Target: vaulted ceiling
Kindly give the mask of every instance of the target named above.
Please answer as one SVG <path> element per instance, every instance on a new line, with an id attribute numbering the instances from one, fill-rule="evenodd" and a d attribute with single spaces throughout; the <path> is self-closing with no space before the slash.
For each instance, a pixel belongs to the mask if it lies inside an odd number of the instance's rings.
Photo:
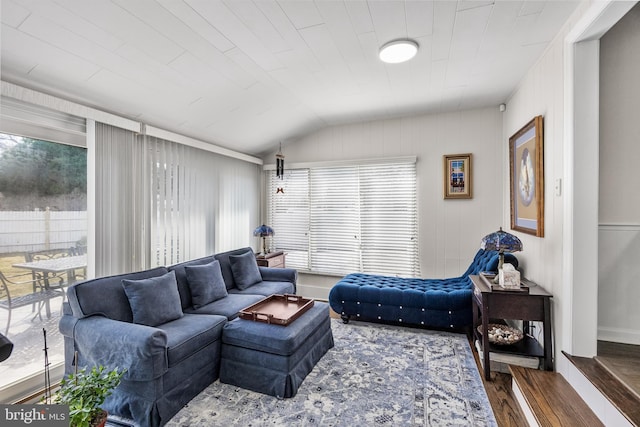
<path id="1" fill-rule="evenodd" d="M 316 129 L 340 123 L 488 106 L 502 104 L 576 7 L 577 1 L 556 1 L 284 0 L 1 0 L 1 79 L 39 90 L 244 153 L 258 155 Z M 421 46 L 415 59 L 403 64 L 385 64 L 378 60 L 378 48 L 390 40 L 409 37 Z"/>

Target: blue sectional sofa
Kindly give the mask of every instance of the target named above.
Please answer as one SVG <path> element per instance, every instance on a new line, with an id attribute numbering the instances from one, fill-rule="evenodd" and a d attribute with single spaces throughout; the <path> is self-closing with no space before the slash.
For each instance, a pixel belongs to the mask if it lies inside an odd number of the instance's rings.
<path id="1" fill-rule="evenodd" d="M 403 278 L 356 273 L 347 275 L 331 288 L 329 302 L 332 309 L 341 316 L 346 324 L 352 316 L 359 320 L 368 320 L 446 328 L 456 328 L 469 327 L 472 323 L 472 300 L 473 286 L 468 276 L 484 271 L 496 271 L 498 263 L 498 253 L 494 251 L 487 251 L 479 249 L 468 269 L 459 277 L 442 279 Z M 505 263 L 510 263 L 517 267 L 519 262 L 512 254 L 505 254 Z"/>
<path id="2" fill-rule="evenodd" d="M 196 395 L 219 377 L 223 325 L 237 316 L 238 311 L 272 294 L 296 294 L 297 272 L 292 269 L 258 267 L 251 247 L 198 259 L 168 267 L 160 267 L 143 271 L 89 280 L 70 286 L 59 328 L 64 337 L 65 353 L 65 374 L 73 373 L 74 353 L 80 367 L 100 365 L 127 369 L 121 384 L 102 406 L 110 413 L 132 421 L 141 426 L 162 426 Z"/>

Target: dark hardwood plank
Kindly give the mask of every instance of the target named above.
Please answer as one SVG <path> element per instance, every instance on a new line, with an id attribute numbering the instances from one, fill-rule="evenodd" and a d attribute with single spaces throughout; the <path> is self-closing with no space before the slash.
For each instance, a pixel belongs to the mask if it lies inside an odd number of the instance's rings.
<path id="1" fill-rule="evenodd" d="M 564 352 L 563 353 L 608 400 L 634 425 L 640 426 L 640 399 L 628 388 L 620 383 L 612 374 L 593 358 L 572 356 Z"/>
<path id="2" fill-rule="evenodd" d="M 511 375 L 492 371 L 490 381 L 485 380 L 478 354 L 472 341 L 469 341 L 476 363 L 479 372 L 481 377 L 498 426 L 503 427 L 519 427 L 527 425 L 526 420 L 512 392 L 512 379 Z"/>
<path id="3" fill-rule="evenodd" d="M 514 381 L 519 387 L 538 423 L 541 427 L 570 426 L 588 426 L 592 427 L 604 425 L 580 397 L 563 376 L 555 372 L 537 370 L 511 365 L 510 367 Z"/>
<path id="4" fill-rule="evenodd" d="M 598 341 L 597 353 L 596 360 L 613 374 L 617 379 L 631 390 L 640 400 L 640 345 L 635 345 L 603 341 Z"/>

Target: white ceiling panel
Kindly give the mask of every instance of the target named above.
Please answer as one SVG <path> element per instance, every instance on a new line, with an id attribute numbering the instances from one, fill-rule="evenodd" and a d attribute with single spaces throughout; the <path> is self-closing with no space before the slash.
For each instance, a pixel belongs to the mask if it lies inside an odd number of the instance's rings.
<path id="1" fill-rule="evenodd" d="M 410 1 L 405 3 L 406 10 L 407 28 L 408 36 L 412 38 L 418 38 L 432 35 L 433 31 L 434 11 L 434 7 L 433 2 L 421 1 Z"/>
<path id="2" fill-rule="evenodd" d="M 408 33 L 406 19 L 405 2 L 395 1 L 371 1 L 368 2 L 374 28 L 379 44 L 383 45 L 388 42 L 396 39 L 408 37 Z"/>
<path id="3" fill-rule="evenodd" d="M 56 0 L 61 6 L 76 13 L 79 17 L 83 18 L 106 31 L 116 34 L 122 39 L 138 47 L 163 63 L 167 63 L 182 53 L 183 49 L 174 43 L 162 33 L 147 26 L 142 19 L 146 16 L 137 17 L 108 0 Z M 38 8 L 37 0 L 33 7 Z"/>
<path id="4" fill-rule="evenodd" d="M 370 12 L 369 11 L 368 2 L 365 0 L 353 0 L 344 2 L 347 11 L 348 11 L 353 29 L 356 34 L 372 33 L 374 30 Z"/>
<path id="5" fill-rule="evenodd" d="M 218 50 L 224 52 L 233 48 L 234 44 L 230 41 L 219 31 L 208 22 L 190 6 L 183 2 L 172 0 L 158 0 L 156 1 L 172 13 L 186 25 L 196 34 L 200 36 Z"/>
<path id="6" fill-rule="evenodd" d="M 281 66 L 274 55 L 268 50 L 263 42 L 255 35 L 250 30 L 223 2 L 216 0 L 188 0 L 188 3 L 212 25 L 224 34 L 237 47 L 243 50 L 246 54 L 250 56 L 266 71 L 276 69 Z"/>
<path id="7" fill-rule="evenodd" d="M 543 1 L 315 0 L 0 0 L 2 79 L 142 121 L 147 124 L 256 156 L 302 135 L 332 124 L 487 106 L 503 102 L 578 5 L 578 1 Z M 417 56 L 409 63 L 389 65 L 378 61 L 379 47 L 390 40 L 411 37 L 421 46 Z"/>
<path id="8" fill-rule="evenodd" d="M 432 60 L 437 61 L 448 59 L 450 56 L 451 41 L 456 18 L 456 2 L 446 2 L 436 1 L 434 4 L 434 20 L 432 41 L 433 39 Z"/>
<path id="9" fill-rule="evenodd" d="M 76 34 L 108 50 L 112 51 L 124 44 L 123 40 L 113 34 L 98 27 L 86 20 L 79 17 L 71 11 L 64 8 L 49 0 L 37 0 L 39 8 L 37 13 L 44 18 L 64 28 L 72 33 Z"/>
<path id="10" fill-rule="evenodd" d="M 261 40 L 271 53 L 275 53 L 291 49 L 283 38 L 268 18 L 256 5 L 252 0 L 226 0 L 225 4 L 247 27 L 257 38 Z"/>
<path id="11" fill-rule="evenodd" d="M 30 10 L 10 0 L 3 0 L 2 5 L 0 16 L 1 22 L 9 26 L 16 28 L 31 14 Z"/>
<path id="12" fill-rule="evenodd" d="M 475 59 L 486 28 L 488 20 L 492 10 L 492 6 L 483 6 L 463 10 L 456 14 L 456 18 L 451 42 L 450 59 L 455 60 L 468 60 Z"/>
<path id="13" fill-rule="evenodd" d="M 280 0 L 277 2 L 282 9 L 296 28 L 299 29 L 307 28 L 313 26 L 322 24 L 323 21 L 313 1 L 307 0 Z"/>

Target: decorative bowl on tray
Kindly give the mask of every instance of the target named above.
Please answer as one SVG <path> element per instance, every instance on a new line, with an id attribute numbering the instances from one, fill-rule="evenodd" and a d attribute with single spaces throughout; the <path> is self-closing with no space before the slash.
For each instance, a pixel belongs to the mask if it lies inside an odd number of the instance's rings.
<path id="1" fill-rule="evenodd" d="M 488 338 L 490 343 L 498 345 L 511 345 L 516 343 L 522 340 L 524 336 L 522 331 L 507 325 L 499 324 L 488 324 Z M 482 324 L 478 328 L 479 333 L 482 334 Z"/>

